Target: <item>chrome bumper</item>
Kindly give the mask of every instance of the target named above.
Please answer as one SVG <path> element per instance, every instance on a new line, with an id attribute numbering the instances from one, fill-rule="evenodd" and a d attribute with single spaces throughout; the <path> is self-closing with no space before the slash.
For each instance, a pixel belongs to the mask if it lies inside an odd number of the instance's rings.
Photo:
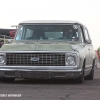
<path id="1" fill-rule="evenodd" d="M 54 78 L 61 79 L 72 79 L 80 77 L 81 75 L 82 70 L 81 69 L 69 68 L 67 67 L 66 69 L 66 66 L 56 66 L 54 67 L 55 66 L 51 67 L 53 66 L 49 67 L 51 66 L 47 67 L 41 67 L 43 66 L 38 67 L 40 66 L 36 67 L 38 66 L 32 67 L 27 66 L 29 67 L 22 66 L 24 67 L 20 66 L 22 67 L 15 66 L 17 67 L 13 66 L 3 66 L 1 67 L 0 68 L 0 78 L 8 77 L 21 78 L 29 78 L 44 79 L 56 79 Z"/>

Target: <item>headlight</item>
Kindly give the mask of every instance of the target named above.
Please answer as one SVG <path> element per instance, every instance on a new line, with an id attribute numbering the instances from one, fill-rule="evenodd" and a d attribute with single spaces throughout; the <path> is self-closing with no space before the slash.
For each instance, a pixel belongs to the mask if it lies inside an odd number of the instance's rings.
<path id="1" fill-rule="evenodd" d="M 72 66 L 76 65 L 75 61 L 75 57 L 73 56 L 68 56 L 66 59 L 66 65 L 68 65 Z"/>
<path id="2" fill-rule="evenodd" d="M 4 56 L 0 56 L 0 64 L 4 64 L 5 62 L 5 57 Z"/>

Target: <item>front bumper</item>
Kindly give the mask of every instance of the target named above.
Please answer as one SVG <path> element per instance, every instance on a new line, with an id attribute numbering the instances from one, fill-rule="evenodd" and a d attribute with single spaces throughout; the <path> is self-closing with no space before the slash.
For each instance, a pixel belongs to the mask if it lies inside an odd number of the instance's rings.
<path id="1" fill-rule="evenodd" d="M 60 67 L 56 69 L 51 68 L 45 69 L 47 68 L 42 68 L 38 69 L 40 68 L 35 69 L 37 68 L 32 69 L 28 68 L 28 69 L 26 68 L 22 68 L 18 67 L 14 68 L 16 67 L 0 67 L 0 78 L 28 78 L 43 79 L 72 79 L 79 78 L 81 76 L 82 72 L 82 70 L 80 69 L 73 69 L 69 68 L 68 70 L 68 68 L 64 69 L 61 69 L 61 65 Z"/>

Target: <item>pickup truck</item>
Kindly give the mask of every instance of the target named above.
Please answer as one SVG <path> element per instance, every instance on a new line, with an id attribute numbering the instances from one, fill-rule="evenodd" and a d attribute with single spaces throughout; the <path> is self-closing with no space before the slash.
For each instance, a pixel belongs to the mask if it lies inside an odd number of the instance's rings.
<path id="1" fill-rule="evenodd" d="M 95 57 L 95 51 L 92 44 L 92 39 L 91 41 L 90 35 L 86 26 L 81 23 L 76 21 L 60 20 L 29 20 L 27 21 L 19 22 L 15 37 L 14 38 L 13 43 L 9 44 L 4 44 L 1 49 L 0 52 L 0 78 L 1 82 L 11 82 L 15 80 L 17 78 L 23 78 L 42 79 L 71 79 L 75 80 L 80 83 L 83 83 L 85 79 L 92 80 L 93 80 L 94 75 Z"/>

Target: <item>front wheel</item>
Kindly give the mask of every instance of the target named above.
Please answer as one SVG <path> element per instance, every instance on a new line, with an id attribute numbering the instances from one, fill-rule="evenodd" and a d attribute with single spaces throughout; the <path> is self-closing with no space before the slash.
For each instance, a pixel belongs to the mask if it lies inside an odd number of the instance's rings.
<path id="1" fill-rule="evenodd" d="M 85 77 L 86 80 L 93 80 L 94 76 L 94 70 L 95 62 L 94 60 L 91 71 L 90 70 L 90 74 Z"/>
<path id="2" fill-rule="evenodd" d="M 81 75 L 77 80 L 78 83 L 83 83 L 84 81 L 84 69 L 81 74 Z"/>
<path id="3" fill-rule="evenodd" d="M 93 80 L 94 74 L 94 68 L 92 68 L 90 74 L 85 77 L 86 80 Z"/>

